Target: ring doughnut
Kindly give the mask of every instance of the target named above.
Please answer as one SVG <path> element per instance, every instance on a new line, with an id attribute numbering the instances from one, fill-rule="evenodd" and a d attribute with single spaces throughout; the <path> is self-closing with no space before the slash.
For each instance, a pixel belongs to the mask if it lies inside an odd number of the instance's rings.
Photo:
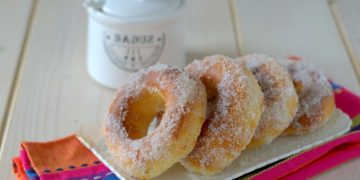
<path id="1" fill-rule="evenodd" d="M 335 105 L 334 97 L 331 86 L 323 72 L 312 65 L 306 62 L 302 61 L 296 61 L 282 60 L 284 61 L 279 61 L 289 72 L 291 76 L 296 90 L 299 98 L 299 107 L 296 115 L 293 121 L 287 129 L 282 133 L 285 135 L 298 135 L 313 131 L 319 128 L 326 123 L 333 111 L 334 111 Z"/>
<path id="2" fill-rule="evenodd" d="M 250 141 L 254 133 L 263 109 L 263 95 L 257 82 L 250 70 L 247 69 L 244 63 L 235 63 L 235 61 L 227 57 L 219 55 L 205 57 L 202 61 L 196 60 L 185 68 L 185 70 L 197 77 L 205 84 L 208 102 L 206 119 L 197 142 L 193 151 L 186 157 L 180 161 L 183 166 L 191 171 L 206 175 L 210 175 L 219 172 L 229 165 L 235 159 L 239 156 L 241 152 Z"/>
<path id="3" fill-rule="evenodd" d="M 196 78 L 181 69 L 159 64 L 154 66 L 141 70 L 130 78 L 129 82 L 120 88 L 112 102 L 104 124 L 105 139 L 107 145 L 118 164 L 125 172 L 134 177 L 141 179 L 148 179 L 156 176 L 160 174 L 191 152 L 195 145 L 205 119 L 206 111 L 206 93 L 205 86 Z M 158 126 L 148 131 L 149 124 L 153 121 L 154 118 L 160 121 Z"/>
<path id="4" fill-rule="evenodd" d="M 245 61 L 246 65 L 253 73 L 259 84 L 264 95 L 265 108 L 251 142 L 246 148 L 254 148 L 262 145 L 271 143 L 273 139 L 277 137 L 290 125 L 296 113 L 298 106 L 298 98 L 290 76 L 286 69 L 285 69 L 272 58 L 265 55 L 257 54 L 253 54 L 240 58 L 240 61 Z"/>

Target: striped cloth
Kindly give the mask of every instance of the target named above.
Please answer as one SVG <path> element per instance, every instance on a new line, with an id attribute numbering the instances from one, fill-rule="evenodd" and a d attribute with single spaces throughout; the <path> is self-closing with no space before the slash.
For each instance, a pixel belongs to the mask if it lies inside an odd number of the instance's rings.
<path id="1" fill-rule="evenodd" d="M 47 180 L 53 179 L 90 180 L 104 179 L 107 180 L 118 180 L 118 178 L 101 162 L 77 139 L 75 135 L 73 135 L 53 141 L 46 142 L 42 143 L 38 142 L 23 142 L 21 145 L 20 156 L 13 158 L 13 173 L 16 175 L 17 179 L 24 180 L 36 180 L 40 179 Z"/>

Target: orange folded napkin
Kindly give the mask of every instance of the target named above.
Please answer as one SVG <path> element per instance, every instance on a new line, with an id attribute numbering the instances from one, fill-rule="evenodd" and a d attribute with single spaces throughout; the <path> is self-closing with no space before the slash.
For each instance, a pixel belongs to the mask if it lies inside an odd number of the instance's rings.
<path id="1" fill-rule="evenodd" d="M 70 136 L 56 140 L 42 143 L 38 142 L 23 142 L 21 145 L 20 156 L 13 159 L 13 171 L 18 179 L 118 179 L 114 174 L 93 155 L 91 151 L 86 148 L 76 137 L 74 134 Z"/>

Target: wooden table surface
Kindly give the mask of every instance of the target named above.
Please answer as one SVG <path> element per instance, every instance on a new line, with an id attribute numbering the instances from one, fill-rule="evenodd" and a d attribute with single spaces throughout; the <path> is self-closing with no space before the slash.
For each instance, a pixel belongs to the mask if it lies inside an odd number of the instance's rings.
<path id="1" fill-rule="evenodd" d="M 90 78 L 86 71 L 86 60 L 85 53 L 87 21 L 87 14 L 82 5 L 83 0 L 0 0 L 0 141 L 1 145 L 0 156 L 0 179 L 12 179 L 16 178 L 11 174 L 11 158 L 18 154 L 19 144 L 22 140 L 44 141 L 65 136 L 80 130 L 84 130 L 84 124 L 91 123 L 101 124 L 108 105 L 112 98 L 114 91 L 98 85 Z M 360 0 L 304 0 L 300 1 L 286 0 L 272 0 L 268 1 L 254 0 L 232 0 L 228 1 L 212 0 L 188 0 L 187 5 L 188 22 L 187 27 L 187 45 L 188 59 L 200 58 L 206 55 L 218 53 L 234 57 L 249 53 L 258 52 L 281 58 L 291 55 L 298 55 L 323 68 L 328 77 L 345 86 L 356 93 L 360 93 L 360 20 Z M 320 179 L 357 179 L 360 175 L 360 159 L 354 160 L 316 177 Z"/>

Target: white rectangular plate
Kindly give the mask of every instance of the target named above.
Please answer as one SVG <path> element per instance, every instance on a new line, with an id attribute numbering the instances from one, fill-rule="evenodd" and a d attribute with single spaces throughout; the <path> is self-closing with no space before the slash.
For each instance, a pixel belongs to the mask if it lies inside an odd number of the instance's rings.
<path id="1" fill-rule="evenodd" d="M 161 175 L 155 178 L 158 180 L 169 180 L 167 179 L 176 180 L 184 180 L 188 179 L 192 180 L 199 179 L 208 180 L 233 179 L 277 161 L 295 154 L 320 144 L 331 140 L 345 133 L 350 129 L 351 121 L 348 116 L 339 110 L 336 109 L 325 126 L 314 132 L 299 136 L 283 136 L 276 139 L 270 144 L 251 150 L 246 150 L 228 167 L 222 172 L 213 176 L 204 176 L 186 171 L 182 166 L 178 163 Z M 123 172 L 119 166 L 115 162 L 107 148 L 100 128 L 93 127 L 91 128 L 86 128 L 87 131 L 80 132 L 78 137 L 82 143 L 86 146 L 101 160 L 121 179 L 133 179 Z"/>

